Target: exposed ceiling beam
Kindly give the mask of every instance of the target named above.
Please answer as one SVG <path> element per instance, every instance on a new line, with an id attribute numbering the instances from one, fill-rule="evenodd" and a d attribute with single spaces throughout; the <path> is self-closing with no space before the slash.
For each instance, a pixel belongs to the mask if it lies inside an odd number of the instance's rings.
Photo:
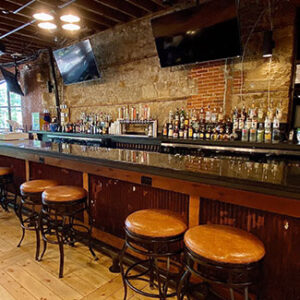
<path id="1" fill-rule="evenodd" d="M 132 18 L 126 14 L 123 13 L 119 11 L 108 7 L 99 3 L 95 2 L 92 0 L 90 0 L 87 6 L 86 0 L 76 0 L 72 6 L 85 10 L 89 11 L 98 15 L 104 16 L 116 22 L 127 22 L 131 20 Z"/>
<path id="2" fill-rule="evenodd" d="M 155 3 L 149 0 L 126 0 L 126 1 L 131 3 L 141 8 L 146 10 L 148 12 L 155 12 L 161 10 L 162 7 Z"/>
<path id="3" fill-rule="evenodd" d="M 130 16 L 135 18 L 137 17 L 141 17 L 145 16 L 146 12 L 146 11 L 130 3 L 125 1 L 115 0 L 94 0 L 95 2 L 100 3 L 107 6 L 120 11 Z"/>

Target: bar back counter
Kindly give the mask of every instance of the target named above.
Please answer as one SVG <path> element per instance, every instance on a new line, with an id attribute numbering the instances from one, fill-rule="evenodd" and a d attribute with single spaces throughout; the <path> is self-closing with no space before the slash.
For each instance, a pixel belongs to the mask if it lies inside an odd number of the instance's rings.
<path id="1" fill-rule="evenodd" d="M 230 155 L 216 152 L 208 153 L 202 150 L 188 155 L 173 154 L 135 150 L 73 144 L 69 144 L 29 140 L 25 141 L 0 142 L 0 166 L 13 167 L 15 180 L 18 185 L 27 180 L 40 179 L 56 179 L 60 184 L 81 186 L 88 190 L 94 228 L 93 237 L 117 249 L 121 248 L 124 236 L 124 221 L 129 214 L 137 210 L 148 208 L 168 209 L 182 214 L 189 227 L 207 223 L 231 225 L 252 233 L 263 241 L 266 249 L 266 256 L 264 262 L 263 299 L 299 299 L 300 291 L 299 281 L 300 241 L 300 159 L 296 156 L 267 156 L 262 154 L 251 157 L 243 155 Z M 86 215 L 81 221 L 87 222 Z"/>

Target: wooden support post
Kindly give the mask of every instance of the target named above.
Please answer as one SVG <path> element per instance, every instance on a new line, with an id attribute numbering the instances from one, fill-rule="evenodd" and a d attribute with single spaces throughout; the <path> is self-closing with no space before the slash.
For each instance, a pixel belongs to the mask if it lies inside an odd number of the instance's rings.
<path id="1" fill-rule="evenodd" d="M 201 201 L 199 196 L 190 195 L 189 204 L 189 223 L 188 225 L 190 228 L 195 226 L 199 225 L 200 204 L 200 200 Z"/>

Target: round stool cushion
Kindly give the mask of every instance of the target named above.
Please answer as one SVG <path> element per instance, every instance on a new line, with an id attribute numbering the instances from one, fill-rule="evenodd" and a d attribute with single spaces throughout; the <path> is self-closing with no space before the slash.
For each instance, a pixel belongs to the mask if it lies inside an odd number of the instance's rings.
<path id="1" fill-rule="evenodd" d="M 125 227 L 131 232 L 143 236 L 157 238 L 165 238 L 175 236 L 182 234 L 186 231 L 187 227 L 185 223 L 180 215 L 175 213 L 168 210 L 148 209 L 137 211 L 128 216 L 125 222 Z"/>
<path id="2" fill-rule="evenodd" d="M 8 175 L 13 173 L 13 169 L 9 167 L 0 167 L 0 176 Z"/>
<path id="3" fill-rule="evenodd" d="M 220 225 L 200 225 L 190 229 L 185 233 L 184 240 L 186 247 L 195 253 L 207 259 L 217 262 L 235 264 L 246 264 L 256 262 L 263 258 L 265 254 L 265 249 L 263 243 L 253 235 L 247 232 L 230 226 Z"/>
<path id="4" fill-rule="evenodd" d="M 59 185 L 57 184 L 59 183 L 53 180 L 44 180 L 40 179 L 42 180 L 33 180 L 25 182 L 20 186 L 20 190 L 22 194 L 38 193 L 42 193 L 46 188 Z"/>
<path id="5" fill-rule="evenodd" d="M 56 186 L 47 188 L 43 193 L 42 196 L 42 201 L 45 203 L 50 202 L 55 203 L 72 202 L 78 200 L 80 200 L 87 197 L 87 193 L 86 190 L 80 187 L 74 186 L 66 186 L 60 185 L 62 186 Z"/>

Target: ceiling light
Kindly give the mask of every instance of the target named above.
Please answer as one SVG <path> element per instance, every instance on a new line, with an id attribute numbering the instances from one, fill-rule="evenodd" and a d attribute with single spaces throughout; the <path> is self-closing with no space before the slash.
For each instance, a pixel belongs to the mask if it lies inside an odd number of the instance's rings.
<path id="1" fill-rule="evenodd" d="M 81 27 L 79 25 L 71 23 L 66 23 L 68 24 L 64 24 L 63 23 L 62 28 L 69 31 L 75 31 L 80 30 Z"/>
<path id="2" fill-rule="evenodd" d="M 52 30 L 56 29 L 57 27 L 57 25 L 53 23 L 49 22 L 41 22 L 43 23 L 39 23 L 38 26 L 39 27 L 43 29 Z"/>
<path id="3" fill-rule="evenodd" d="M 80 17 L 79 17 L 75 15 L 69 14 L 65 14 L 67 15 L 62 15 L 60 18 L 61 21 L 71 23 L 79 22 L 80 21 Z"/>
<path id="4" fill-rule="evenodd" d="M 47 13 L 42 12 L 38 13 L 37 13 L 33 15 L 34 18 L 40 21 L 50 21 L 54 19 L 54 18 L 51 14 Z"/>

